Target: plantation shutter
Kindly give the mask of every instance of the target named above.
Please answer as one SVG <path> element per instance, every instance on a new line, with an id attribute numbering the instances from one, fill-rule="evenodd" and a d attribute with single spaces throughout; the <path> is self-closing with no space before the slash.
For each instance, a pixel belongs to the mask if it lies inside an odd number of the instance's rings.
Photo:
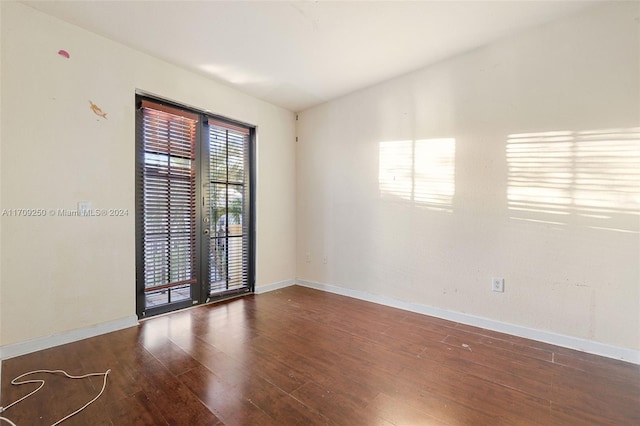
<path id="1" fill-rule="evenodd" d="M 195 149 L 198 115 L 146 101 L 142 101 L 142 136 L 142 204 L 141 209 L 143 233 L 142 252 L 144 291 L 149 302 L 154 294 L 165 299 L 158 303 L 170 303 L 190 298 L 190 285 L 196 282 L 196 194 Z"/>

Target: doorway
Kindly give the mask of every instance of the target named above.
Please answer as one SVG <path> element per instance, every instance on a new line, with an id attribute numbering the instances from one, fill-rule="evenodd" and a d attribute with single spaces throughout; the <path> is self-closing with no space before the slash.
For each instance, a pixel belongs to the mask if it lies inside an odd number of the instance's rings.
<path id="1" fill-rule="evenodd" d="M 136 113 L 136 301 L 138 318 L 143 318 L 253 291 L 255 271 L 254 214 L 254 169 L 255 127 L 180 106 L 138 95 Z"/>

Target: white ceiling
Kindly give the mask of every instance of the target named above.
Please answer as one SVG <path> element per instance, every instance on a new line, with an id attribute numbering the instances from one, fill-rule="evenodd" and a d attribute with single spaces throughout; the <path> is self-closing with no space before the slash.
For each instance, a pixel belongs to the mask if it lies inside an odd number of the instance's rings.
<path id="1" fill-rule="evenodd" d="M 232 86 L 244 92 L 293 111 L 298 111 L 489 43 L 497 39 L 573 13 L 594 3 L 587 1 L 423 1 L 419 2 L 389 1 L 376 2 L 326 1 L 176 1 L 23 1 L 27 5 L 101 35 Z"/>

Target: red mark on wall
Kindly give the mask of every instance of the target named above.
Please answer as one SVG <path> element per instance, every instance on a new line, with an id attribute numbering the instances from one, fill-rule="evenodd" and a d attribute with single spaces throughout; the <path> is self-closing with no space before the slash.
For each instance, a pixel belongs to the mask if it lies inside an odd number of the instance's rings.
<path id="1" fill-rule="evenodd" d="M 70 58 L 70 54 L 65 50 L 59 50 L 58 53 L 59 55 L 64 57 L 68 59 Z"/>

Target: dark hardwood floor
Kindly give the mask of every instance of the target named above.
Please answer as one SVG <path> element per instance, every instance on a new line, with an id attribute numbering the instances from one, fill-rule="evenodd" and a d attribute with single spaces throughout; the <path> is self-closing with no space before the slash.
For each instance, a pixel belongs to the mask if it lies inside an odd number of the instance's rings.
<path id="1" fill-rule="evenodd" d="M 2 368 L 2 402 L 4 406 L 30 391 L 35 385 L 11 386 L 11 378 L 34 369 L 63 369 L 75 375 L 112 369 L 104 396 L 64 425 L 312 425 L 316 424 L 361 425 L 640 425 L 640 366 L 577 352 L 567 349 L 305 288 L 295 286 L 277 291 L 206 306 L 151 319 L 135 327 L 4 361 Z M 46 375 L 47 385 L 40 393 L 2 413 L 18 425 L 48 425 L 89 401 L 102 387 L 101 376 L 79 381 Z"/>

